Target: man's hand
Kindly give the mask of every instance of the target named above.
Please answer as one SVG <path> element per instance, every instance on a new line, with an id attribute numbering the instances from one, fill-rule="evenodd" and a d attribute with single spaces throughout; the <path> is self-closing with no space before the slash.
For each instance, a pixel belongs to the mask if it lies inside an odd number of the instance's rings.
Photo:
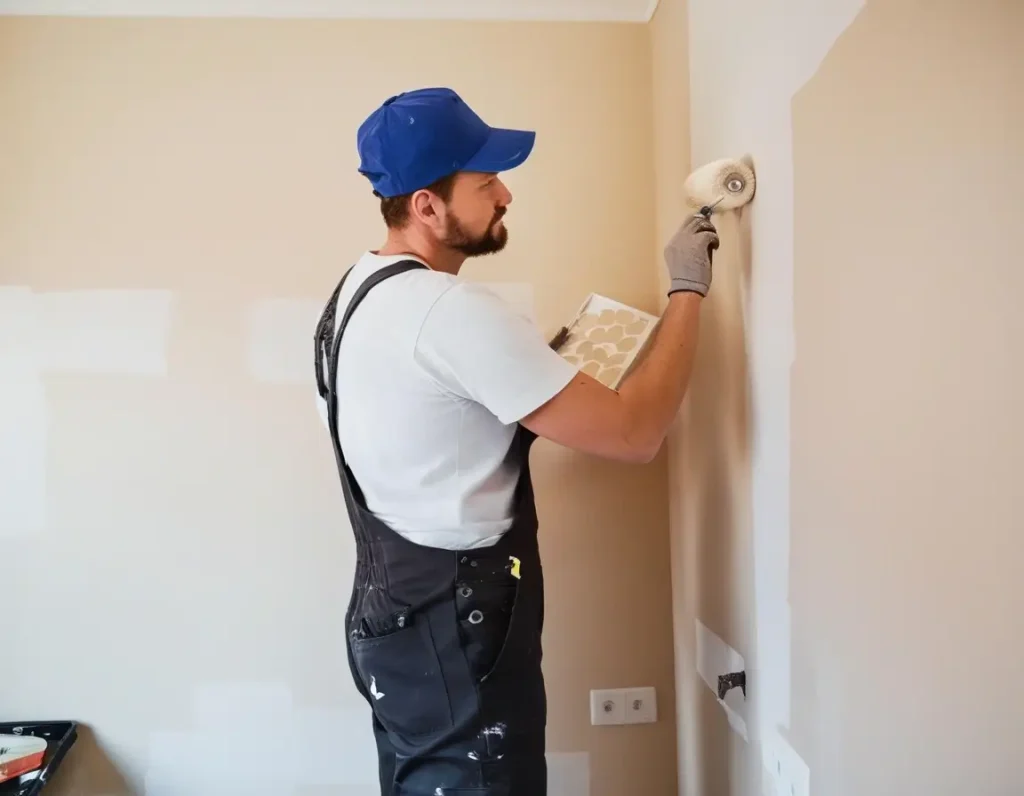
<path id="1" fill-rule="evenodd" d="M 556 396 L 520 422 L 537 435 L 576 450 L 622 461 L 648 462 L 656 455 L 684 397 L 692 369 L 699 327 L 700 304 L 710 288 L 712 254 L 719 244 L 717 232 L 709 220 L 700 214 L 685 219 L 664 250 L 665 263 L 671 280 L 670 298 L 647 353 L 617 391 L 609 389 L 582 371 Z M 555 349 L 564 344 L 568 331 L 563 327 L 548 344 Z"/>
<path id="2" fill-rule="evenodd" d="M 664 250 L 664 258 L 671 282 L 668 295 L 680 291 L 694 292 L 706 297 L 710 287 L 712 276 L 712 252 L 718 248 L 719 240 L 715 227 L 707 218 L 700 214 L 696 214 L 687 218 L 670 240 Z"/>

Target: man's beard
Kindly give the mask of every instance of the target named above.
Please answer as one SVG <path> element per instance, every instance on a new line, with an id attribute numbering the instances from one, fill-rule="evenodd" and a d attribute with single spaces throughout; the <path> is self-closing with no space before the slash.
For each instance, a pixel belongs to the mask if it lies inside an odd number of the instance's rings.
<path id="1" fill-rule="evenodd" d="M 447 246 L 469 257 L 481 256 L 501 251 L 506 246 L 508 235 L 507 230 L 504 226 L 496 227 L 497 222 L 507 211 L 503 208 L 496 212 L 495 216 L 483 235 L 474 237 L 468 234 L 453 214 L 448 215 L 446 235 L 444 242 Z"/>

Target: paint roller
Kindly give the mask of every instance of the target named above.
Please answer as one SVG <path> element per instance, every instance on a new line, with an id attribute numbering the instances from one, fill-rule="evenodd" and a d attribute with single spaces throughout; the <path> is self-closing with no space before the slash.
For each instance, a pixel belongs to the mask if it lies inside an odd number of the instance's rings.
<path id="1" fill-rule="evenodd" d="M 714 211 L 732 210 L 746 205 L 754 197 L 756 180 L 752 160 L 747 156 L 737 159 L 722 159 L 711 162 L 692 172 L 683 184 L 688 205 L 698 208 L 697 212 L 708 219 Z"/>
<path id="2" fill-rule="evenodd" d="M 683 184 L 687 204 L 696 210 L 697 214 L 707 219 L 716 211 L 739 210 L 754 198 L 756 180 L 752 158 L 748 155 L 733 159 L 729 158 L 712 161 L 692 172 Z M 747 280 L 740 276 L 738 282 L 739 299 L 745 326 L 747 322 Z"/>

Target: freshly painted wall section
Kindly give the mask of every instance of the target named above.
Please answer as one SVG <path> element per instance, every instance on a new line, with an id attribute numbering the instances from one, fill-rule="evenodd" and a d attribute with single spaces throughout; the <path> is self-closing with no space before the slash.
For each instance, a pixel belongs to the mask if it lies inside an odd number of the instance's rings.
<path id="1" fill-rule="evenodd" d="M 740 223 L 726 217 L 706 324 L 725 332 L 743 324 L 742 346 L 729 334 L 702 337 L 697 375 L 677 439 L 672 522 L 677 630 L 692 614 L 743 656 L 748 667 L 747 742 L 731 729 L 723 710 L 695 737 L 703 773 L 682 778 L 683 793 L 761 794 L 761 749 L 778 730 L 809 767 L 811 794 L 1010 793 L 1017 788 L 1024 694 L 1015 675 L 1024 653 L 1013 632 L 1024 596 L 1013 539 L 1020 525 L 1013 498 L 1024 440 L 1019 359 L 1013 342 L 1024 337 L 1016 297 L 1021 289 L 1018 185 L 1024 178 L 1024 58 L 1024 10 L 1014 2 L 952 3 L 903 0 L 788 2 L 781 8 L 747 0 L 691 0 L 689 12 L 692 164 L 750 152 L 758 172 L 758 195 Z M 748 455 L 728 432 L 742 415 L 729 389 L 745 369 L 749 390 Z M 749 269 L 747 317 L 718 278 Z M 687 632 L 677 643 L 677 660 L 686 657 Z M 681 733 L 690 725 L 680 698 Z"/>

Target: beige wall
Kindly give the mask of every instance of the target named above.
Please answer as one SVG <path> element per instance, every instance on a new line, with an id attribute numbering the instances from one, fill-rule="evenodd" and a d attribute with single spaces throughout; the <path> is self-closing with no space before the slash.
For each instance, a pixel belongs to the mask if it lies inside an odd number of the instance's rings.
<path id="1" fill-rule="evenodd" d="M 794 101 L 796 358 L 792 382 L 792 463 L 793 734 L 823 786 L 838 794 L 972 793 L 995 796 L 1022 790 L 1019 755 L 1024 738 L 1024 645 L 1019 632 L 1024 598 L 1019 537 L 1024 524 L 1017 495 L 1024 472 L 1023 274 L 1021 270 L 1024 151 L 1024 7 L 1014 0 L 987 0 L 970 6 L 944 2 L 870 2 Z"/>
<path id="2" fill-rule="evenodd" d="M 598 291 L 648 310 L 658 308 L 651 260 L 655 210 L 650 37 L 644 25 L 2 19 L 0 28 L 0 295 L 2 302 L 6 508 L 1 515 L 6 594 L 18 594 L 18 611 L 5 621 L 5 652 L 0 657 L 0 710 L 4 718 L 73 717 L 91 725 L 53 792 L 89 796 L 282 793 L 359 796 L 375 792 L 367 713 L 349 682 L 340 630 L 352 566 L 352 545 L 328 443 L 314 411 L 309 338 L 316 313 L 348 262 L 381 240 L 382 227 L 367 186 L 355 172 L 354 133 L 359 120 L 390 93 L 422 84 L 452 84 L 494 124 L 529 125 L 541 131 L 533 159 L 507 180 L 514 194 L 508 253 L 470 265 L 471 278 L 529 283 L 540 325 L 551 331 L 571 316 L 588 291 Z M 547 644 L 553 796 L 582 793 L 563 781 L 588 766 L 592 795 L 672 793 L 676 782 L 673 667 L 665 457 L 648 467 L 618 467 L 540 443 L 534 453 L 548 585 Z M 590 728 L 589 688 L 656 685 L 661 721 L 645 727 Z M 302 765 L 295 789 L 284 788 L 266 764 L 269 727 L 283 728 L 283 744 L 316 742 L 317 761 Z M 187 753 L 202 782 L 168 774 L 168 766 Z"/>
<path id="3" fill-rule="evenodd" d="M 760 755 L 778 730 L 810 768 L 811 793 L 832 796 L 975 793 L 996 796 L 1019 792 L 1024 692 L 1018 675 L 1024 651 L 1016 633 L 1024 600 L 1016 538 L 1022 526 L 1015 494 L 1024 471 L 1019 297 L 1022 291 L 1019 183 L 1024 179 L 1024 6 L 1011 0 L 966 3 L 893 0 L 763 3 L 753 0 L 690 0 L 691 139 L 694 164 L 750 151 L 758 168 L 758 193 L 748 213 L 750 255 L 718 258 L 716 281 L 726 268 L 751 268 L 746 356 L 705 338 L 700 353 L 717 361 L 694 386 L 696 397 L 724 366 L 749 369 L 752 455 L 733 459 L 737 470 L 717 469 L 729 449 L 720 443 L 733 418 L 731 404 L 707 405 L 678 434 L 682 450 L 693 450 L 698 476 L 674 482 L 673 549 L 708 552 L 720 568 L 730 608 L 676 577 L 686 620 L 695 614 L 747 658 L 751 698 L 744 707 L 750 741 L 731 731 L 721 710 L 702 738 L 712 748 L 696 781 L 683 771 L 684 794 L 760 794 Z M 693 501 L 731 511 L 712 523 L 688 514 Z M 745 470 L 750 483 L 745 495 L 719 476 Z"/>

